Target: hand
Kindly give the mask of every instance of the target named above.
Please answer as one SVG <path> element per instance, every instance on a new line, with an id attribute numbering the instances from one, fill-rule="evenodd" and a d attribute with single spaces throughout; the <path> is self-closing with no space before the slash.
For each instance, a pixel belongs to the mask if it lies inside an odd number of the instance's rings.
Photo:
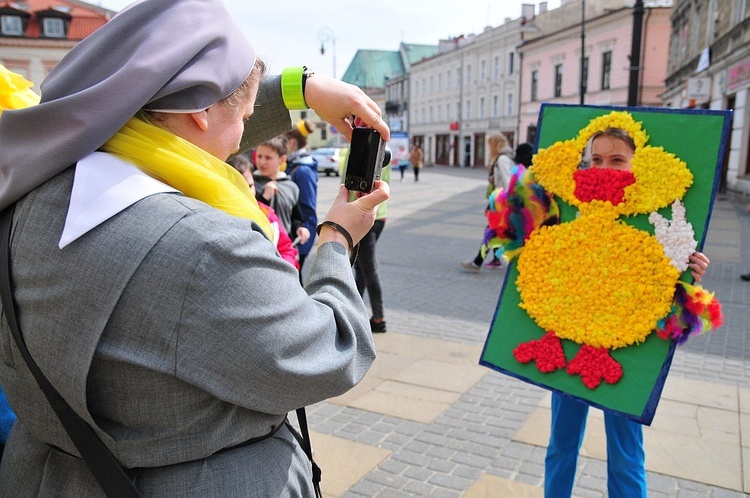
<path id="1" fill-rule="evenodd" d="M 276 195 L 278 188 L 277 181 L 270 181 L 264 186 L 262 196 L 263 198 L 269 201 Z"/>
<path id="2" fill-rule="evenodd" d="M 332 221 L 340 225 L 349 232 L 355 245 L 364 237 L 371 228 L 375 219 L 377 206 L 389 198 L 389 185 L 383 181 L 376 181 L 374 190 L 357 198 L 351 202 L 347 202 L 349 197 L 349 190 L 342 184 L 339 188 L 339 192 L 327 214 L 324 219 Z M 352 249 L 341 234 L 332 228 L 325 226 L 320 230 L 319 245 L 331 241 L 337 241 L 343 244 L 348 250 Z"/>
<path id="3" fill-rule="evenodd" d="M 310 236 L 310 232 L 306 227 L 302 226 L 297 228 L 295 236 L 299 239 L 299 244 L 304 244 L 309 240 Z"/>
<path id="4" fill-rule="evenodd" d="M 347 118 L 351 115 L 355 115 L 366 125 L 380 132 L 382 138 L 386 141 L 390 139 L 390 132 L 388 127 L 382 119 L 380 107 L 358 87 L 326 76 L 317 74 L 307 79 L 305 87 L 305 101 L 322 119 L 335 126 L 337 130 L 344 134 L 347 140 L 351 141 L 352 131 L 352 124 Z"/>
<path id="5" fill-rule="evenodd" d="M 691 273 L 694 278 L 696 282 L 700 282 L 702 277 L 706 271 L 710 262 L 710 261 L 703 253 L 695 251 L 690 257 L 688 266 L 691 270 Z"/>

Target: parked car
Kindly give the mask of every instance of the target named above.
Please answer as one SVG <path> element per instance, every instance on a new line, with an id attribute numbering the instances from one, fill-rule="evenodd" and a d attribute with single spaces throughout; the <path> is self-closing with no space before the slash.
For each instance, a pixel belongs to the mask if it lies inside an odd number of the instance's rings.
<path id="1" fill-rule="evenodd" d="M 341 148 L 327 147 L 314 149 L 311 153 L 312 157 L 317 161 L 317 171 L 320 173 L 324 173 L 329 177 L 332 173 L 336 176 L 340 176 Z"/>

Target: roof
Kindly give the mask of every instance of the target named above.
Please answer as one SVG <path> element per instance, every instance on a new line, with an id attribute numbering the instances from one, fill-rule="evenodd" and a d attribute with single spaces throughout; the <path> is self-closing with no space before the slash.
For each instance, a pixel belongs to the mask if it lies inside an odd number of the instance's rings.
<path id="1" fill-rule="evenodd" d="M 404 55 L 406 70 L 408 70 L 412 64 L 426 58 L 432 57 L 438 53 L 439 45 L 433 45 L 405 44 L 401 43 L 401 49 L 402 55 Z"/>
<path id="2" fill-rule="evenodd" d="M 28 13 L 30 17 L 23 37 L 30 38 L 37 38 L 40 34 L 40 27 L 36 13 L 40 12 L 57 11 L 64 17 L 70 17 L 70 23 L 67 34 L 67 39 L 81 40 L 106 23 L 116 12 L 78 0 L 0 0 L 0 9 L 7 8 Z"/>
<path id="3" fill-rule="evenodd" d="M 342 79 L 345 82 L 359 86 L 368 88 L 377 87 L 384 87 L 384 83 L 387 78 L 403 74 L 405 70 L 401 55 L 398 51 L 372 50 L 365 50 L 359 49 L 355 55 L 352 61 L 349 65 Z"/>
<path id="4" fill-rule="evenodd" d="M 399 51 L 373 50 L 362 49 L 358 50 L 348 67 L 342 79 L 345 82 L 365 88 L 383 88 L 387 79 L 403 75 L 413 63 L 437 53 L 438 45 L 429 45 L 407 44 L 402 43 Z"/>

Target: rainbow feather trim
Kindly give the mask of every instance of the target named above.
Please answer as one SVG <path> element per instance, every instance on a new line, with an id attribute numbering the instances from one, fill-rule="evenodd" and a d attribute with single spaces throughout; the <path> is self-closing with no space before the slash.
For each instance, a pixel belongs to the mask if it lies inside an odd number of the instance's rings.
<path id="1" fill-rule="evenodd" d="M 682 282 L 678 282 L 671 312 L 663 319 L 658 322 L 656 330 L 659 337 L 665 340 L 672 340 L 679 344 L 686 342 L 691 336 L 700 335 L 706 332 L 715 330 L 723 324 L 723 316 L 721 306 L 715 296 L 699 286 L 695 286 Z"/>
<path id="2" fill-rule="evenodd" d="M 528 171 L 521 164 L 512 176 L 507 190 L 497 189 L 489 196 L 489 208 L 486 213 L 488 225 L 483 242 L 483 253 L 492 248 L 500 251 L 506 260 L 512 260 L 520 253 L 525 242 L 532 233 L 541 226 L 558 224 L 560 215 L 559 207 L 550 194 L 546 192 L 542 186 L 535 182 L 532 173 Z"/>

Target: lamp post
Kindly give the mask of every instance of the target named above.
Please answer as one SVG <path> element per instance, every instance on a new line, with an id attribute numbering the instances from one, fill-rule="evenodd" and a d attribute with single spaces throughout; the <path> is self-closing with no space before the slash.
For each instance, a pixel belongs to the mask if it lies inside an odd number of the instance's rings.
<path id="1" fill-rule="evenodd" d="M 580 105 L 584 105 L 586 89 L 586 84 L 585 77 L 586 79 L 585 56 L 585 9 L 586 1 L 582 0 L 581 21 L 581 43 L 580 66 Z"/>
<path id="2" fill-rule="evenodd" d="M 333 78 L 336 78 L 336 47 L 335 43 L 336 39 L 334 31 L 331 28 L 325 27 L 318 30 L 318 38 L 321 43 L 320 50 L 321 55 L 325 55 L 325 43 L 331 40 L 332 46 L 333 68 Z"/>
<path id="3" fill-rule="evenodd" d="M 640 74 L 641 54 L 642 22 L 644 11 L 644 5 L 642 0 L 636 0 L 633 10 L 633 22 L 632 39 L 630 61 L 630 74 L 628 92 L 628 97 L 627 106 L 638 106 L 638 99 Z"/>

